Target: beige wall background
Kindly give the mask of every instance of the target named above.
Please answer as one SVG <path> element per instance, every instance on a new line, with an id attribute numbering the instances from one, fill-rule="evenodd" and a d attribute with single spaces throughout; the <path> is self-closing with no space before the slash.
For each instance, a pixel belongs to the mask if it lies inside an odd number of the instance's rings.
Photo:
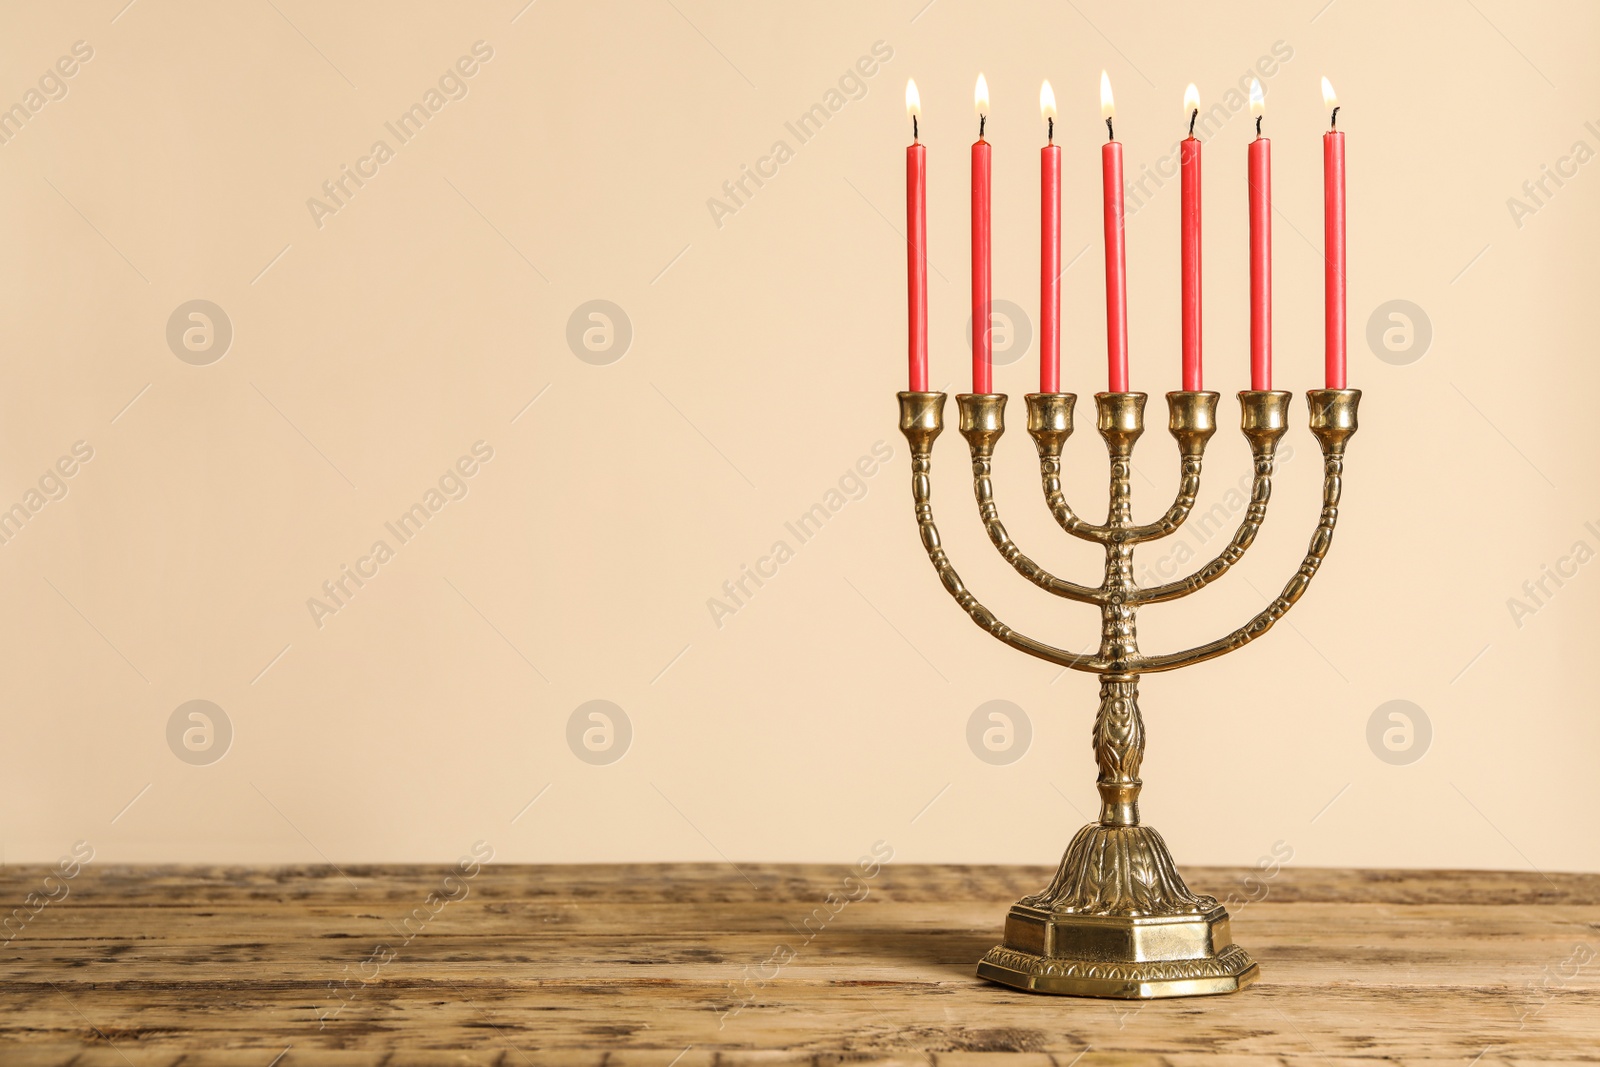
<path id="1" fill-rule="evenodd" d="M 443 4 L 102 2 L 12 9 L 0 34 L 0 106 L 16 103 L 0 153 L 4 365 L 0 380 L 0 504 L 27 515 L 0 548 L 0 659 L 5 672 L 4 860 L 49 861 L 87 840 L 99 861 L 448 861 L 485 839 L 502 861 L 851 860 L 881 839 L 905 862 L 1051 862 L 1095 805 L 1089 735 L 1096 683 L 1016 654 L 976 631 L 941 589 L 916 543 L 893 393 L 904 386 L 903 83 L 920 83 L 930 161 L 934 384 L 966 388 L 967 155 L 976 72 L 993 87 L 996 296 L 1036 313 L 1038 83 L 1055 84 L 1065 156 L 1065 386 L 1086 395 L 1104 386 L 1097 75 L 1111 73 L 1131 178 L 1168 167 L 1189 80 L 1211 105 L 1274 53 L 1266 129 L 1275 140 L 1277 383 L 1298 391 L 1321 385 L 1320 75 L 1338 86 L 1350 145 L 1350 382 L 1366 391 L 1335 551 L 1290 620 L 1247 651 L 1146 683 L 1145 813 L 1186 863 L 1426 866 L 1599 870 L 1593 648 L 1600 601 L 1600 506 L 1593 475 L 1593 287 L 1600 184 L 1599 10 L 1578 2 L 1036 4 L 732 5 L 693 0 Z M 1226 394 L 1200 509 L 1223 511 L 1248 467 L 1231 393 L 1247 384 L 1245 162 L 1249 120 L 1222 121 L 1205 148 L 1207 385 Z M 1316 519 L 1318 470 L 1299 401 L 1270 518 L 1246 562 L 1202 595 L 1140 616 L 1152 652 L 1208 640 L 1251 616 L 1294 569 Z M 937 449 L 936 498 L 952 555 L 973 589 L 1017 628 L 1071 647 L 1095 640 L 1095 618 L 1026 585 L 988 547 L 972 509 L 962 442 L 950 433 Z M 1177 385 L 1178 189 L 1150 179 L 1129 224 L 1133 386 L 1158 394 Z M 1095 574 L 1093 550 L 1065 541 L 1040 502 L 1030 442 L 1016 431 L 1000 447 L 998 493 L 1012 534 L 1037 559 L 1075 577 Z M 1166 506 L 1177 471 L 1157 399 L 1134 485 L 1141 515 Z M 1011 763 L 981 760 L 967 740 L 974 713 L 994 700 L 1014 705 Z M 1087 432 L 1070 443 L 1069 495 L 1090 512 L 1104 496 L 1104 448 Z M 793 556 L 729 612 L 709 605 L 781 540 Z M 1223 539 L 1194 530 L 1142 557 L 1151 569 L 1215 553 Z M 1013 396 L 1035 387 L 1036 349 L 1013 344 L 995 378 Z M 782 142 L 788 158 L 737 206 L 722 191 Z M 785 526 L 818 502 L 838 507 L 804 544 Z M 818 102 L 838 110 L 803 144 L 787 126 Z M 388 527 L 418 503 L 430 517 L 403 539 Z M 429 118 L 404 138 L 389 127 L 418 103 Z"/>

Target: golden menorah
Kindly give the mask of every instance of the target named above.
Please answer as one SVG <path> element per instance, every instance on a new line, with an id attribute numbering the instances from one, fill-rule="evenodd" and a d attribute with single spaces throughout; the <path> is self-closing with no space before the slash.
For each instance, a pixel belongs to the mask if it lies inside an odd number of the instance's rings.
<path id="1" fill-rule="evenodd" d="M 1140 822 L 1138 804 L 1145 733 L 1137 698 L 1140 674 L 1177 669 L 1231 652 L 1262 636 L 1301 598 L 1329 549 L 1337 519 L 1346 444 L 1356 429 L 1360 390 L 1308 390 L 1311 431 L 1320 444 L 1325 474 L 1320 519 L 1301 564 L 1276 598 L 1246 624 L 1213 641 L 1179 652 L 1146 656 L 1137 646 L 1136 613 L 1141 606 L 1188 596 L 1221 577 L 1246 553 L 1266 517 L 1278 443 L 1285 433 L 1292 393 L 1256 389 L 1240 392 L 1242 430 L 1252 452 L 1254 471 L 1249 505 L 1232 539 L 1216 557 L 1186 578 L 1142 588 L 1134 582 L 1133 549 L 1175 533 L 1188 517 L 1199 491 L 1203 453 L 1216 428 L 1217 392 L 1168 392 L 1169 429 L 1180 451 L 1181 475 L 1175 501 L 1158 520 L 1141 525 L 1133 521 L 1130 478 L 1132 449 L 1143 431 L 1146 393 L 1097 393 L 1097 427 L 1110 456 L 1109 509 L 1105 523 L 1085 522 L 1065 501 L 1061 481 L 1063 446 L 1073 430 L 1074 393 L 1028 394 L 1028 430 L 1037 446 L 1045 501 L 1063 531 L 1105 548 L 1104 579 L 1097 587 L 1056 578 L 1021 552 L 1001 524 L 991 482 L 994 449 L 1004 430 L 1005 394 L 959 394 L 960 431 L 968 442 L 979 517 L 999 554 L 1033 584 L 1066 599 L 1100 606 L 1102 626 L 1099 652 L 1079 655 L 1020 634 L 1001 621 L 966 588 L 943 548 L 931 507 L 932 448 L 943 427 L 944 392 L 899 392 L 900 426 L 911 448 L 913 497 L 922 544 L 945 587 L 977 625 L 1012 648 L 1063 667 L 1100 674 L 1100 701 L 1092 732 L 1102 806 L 1099 820 L 1077 831 L 1048 887 L 1015 903 L 1007 915 L 1003 940 L 978 963 L 978 976 L 1029 991 L 1138 999 L 1226 993 L 1240 989 L 1258 976 L 1258 964 L 1232 940 L 1227 910 L 1215 899 L 1189 890 L 1160 834 Z"/>

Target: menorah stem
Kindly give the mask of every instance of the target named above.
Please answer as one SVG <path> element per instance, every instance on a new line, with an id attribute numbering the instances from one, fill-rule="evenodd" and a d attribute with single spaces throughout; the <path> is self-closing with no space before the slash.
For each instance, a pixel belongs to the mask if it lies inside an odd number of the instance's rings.
<path id="1" fill-rule="evenodd" d="M 1144 395 L 1139 393 L 1097 394 L 1097 427 L 1107 446 L 1110 463 L 1110 496 L 1106 526 L 1113 532 L 1105 544 L 1106 558 L 1103 588 L 1107 594 L 1102 606 L 1101 659 L 1114 664 L 1126 663 L 1138 656 L 1135 608 L 1130 594 L 1136 589 L 1133 574 L 1133 542 L 1124 535 L 1133 525 L 1131 502 L 1131 452 L 1143 429 Z M 1092 735 L 1098 768 L 1097 787 L 1102 803 L 1100 821 L 1103 826 L 1136 826 L 1139 822 L 1137 800 L 1141 784 L 1138 774 L 1144 751 L 1144 728 L 1137 702 L 1137 674 L 1110 671 L 1101 674 L 1100 701 Z"/>
<path id="2" fill-rule="evenodd" d="M 1097 393 L 1097 428 L 1107 444 L 1110 461 L 1110 501 L 1106 526 L 1116 530 L 1132 527 L 1131 492 L 1131 453 L 1143 430 L 1143 417 L 1146 393 Z M 1122 539 L 1113 538 L 1113 543 L 1126 544 Z M 1128 554 L 1131 570 L 1131 550 Z"/>
<path id="3" fill-rule="evenodd" d="M 1138 657 L 1133 568 L 1134 541 L 1124 535 L 1133 527 L 1131 500 L 1131 453 L 1143 429 L 1144 393 L 1097 394 L 1097 427 L 1107 446 L 1110 463 L 1110 498 L 1106 525 L 1113 532 L 1105 544 L 1106 557 L 1102 614 L 1101 659 L 1112 664 L 1124 664 Z M 1094 748 L 1098 767 L 1097 788 L 1102 802 L 1101 825 L 1131 827 L 1140 824 L 1137 801 L 1141 783 L 1138 774 L 1144 751 L 1144 728 L 1137 702 L 1138 675 L 1114 670 L 1101 674 L 1099 707 L 1094 725 Z"/>
<path id="4" fill-rule="evenodd" d="M 1142 782 L 1138 775 L 1145 748 L 1144 726 L 1137 702 L 1138 676 L 1134 674 L 1101 674 L 1099 708 L 1094 725 L 1094 747 L 1098 768 L 1097 787 L 1102 803 L 1100 823 L 1105 826 L 1135 826 L 1139 824 L 1138 798 Z"/>

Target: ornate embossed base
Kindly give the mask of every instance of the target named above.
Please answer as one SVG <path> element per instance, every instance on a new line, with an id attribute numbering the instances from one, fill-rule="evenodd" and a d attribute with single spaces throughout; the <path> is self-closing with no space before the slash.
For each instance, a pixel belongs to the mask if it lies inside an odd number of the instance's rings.
<path id="1" fill-rule="evenodd" d="M 1218 994 L 1237 991 L 1258 977 L 1254 959 L 1232 942 L 1228 913 L 1214 898 L 1192 893 L 1181 878 L 1160 835 L 1149 826 L 1088 824 L 1075 835 L 1049 888 L 1018 901 L 1008 912 L 1003 943 L 990 951 L 978 965 L 977 976 L 1028 991 L 1059 994 L 1138 999 Z"/>
<path id="2" fill-rule="evenodd" d="M 1125 999 L 1152 999 L 1233 993 L 1256 979 L 1259 968 L 1243 949 L 1231 944 L 1213 957 L 1128 963 L 1046 957 L 1001 946 L 993 948 L 979 964 L 977 976 L 1026 991 L 1042 993 Z"/>

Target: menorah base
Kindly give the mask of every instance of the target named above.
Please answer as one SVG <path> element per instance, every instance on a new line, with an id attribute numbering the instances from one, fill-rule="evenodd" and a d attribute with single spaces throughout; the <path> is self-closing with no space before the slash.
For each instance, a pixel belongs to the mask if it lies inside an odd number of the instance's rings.
<path id="1" fill-rule="evenodd" d="M 1100 822 L 1087 825 L 1075 835 L 1050 886 L 1015 903 L 1008 914 L 1002 944 L 991 950 L 978 965 L 977 976 L 1031 992 L 1129 999 L 1149 999 L 1229 993 L 1241 989 L 1258 977 L 1257 963 L 1232 941 L 1228 911 L 1214 898 L 1189 891 L 1159 834 L 1147 825 Z M 1131 801 L 1126 809 L 1112 802 L 1106 817 L 1138 818 Z M 1117 710 L 1117 681 L 1108 681 L 1111 702 L 1102 707 Z M 1122 790 L 1110 782 L 1102 794 L 1114 802 Z M 1109 716 L 1102 714 L 1100 726 L 1109 726 Z"/>
<path id="2" fill-rule="evenodd" d="M 1221 904 L 1201 916 L 1115 916 L 1059 915 L 1017 903 L 1008 915 L 1003 943 L 990 950 L 977 967 L 978 977 L 1030 992 L 1123 999 L 1152 999 L 1220 994 L 1238 991 L 1256 979 L 1259 967 L 1246 951 L 1231 942 L 1228 916 Z"/>

